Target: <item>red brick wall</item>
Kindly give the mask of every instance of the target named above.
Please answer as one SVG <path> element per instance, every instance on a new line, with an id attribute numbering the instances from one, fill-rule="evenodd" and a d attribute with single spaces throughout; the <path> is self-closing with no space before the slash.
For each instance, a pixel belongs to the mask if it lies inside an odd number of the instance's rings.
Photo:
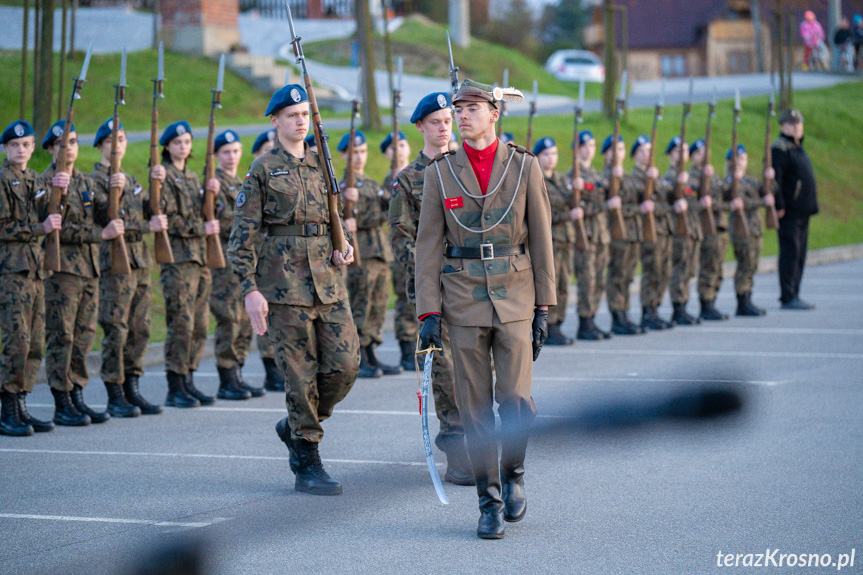
<path id="1" fill-rule="evenodd" d="M 167 28 L 195 25 L 214 26 L 235 28 L 238 24 L 239 0 L 162 0 L 161 5 L 163 26 Z"/>
<path id="2" fill-rule="evenodd" d="M 199 0 L 202 7 L 201 11 L 204 25 L 211 26 L 229 27 L 234 28 L 238 26 L 239 0 Z"/>

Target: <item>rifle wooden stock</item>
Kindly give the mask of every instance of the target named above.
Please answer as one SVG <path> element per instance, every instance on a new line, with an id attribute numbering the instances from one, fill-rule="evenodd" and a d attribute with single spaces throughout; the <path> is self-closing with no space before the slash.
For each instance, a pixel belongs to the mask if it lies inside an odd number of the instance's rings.
<path id="1" fill-rule="evenodd" d="M 705 139 L 704 158 L 701 166 L 702 170 L 701 177 L 699 198 L 702 198 L 710 194 L 710 178 L 706 175 L 705 170 L 706 166 L 710 164 L 710 150 L 712 127 L 712 118 L 715 113 L 715 106 L 711 103 L 709 106 L 709 111 L 705 135 Z M 701 209 L 701 227 L 704 235 L 715 235 L 717 231 L 713 209 Z"/>
<path id="2" fill-rule="evenodd" d="M 739 191 L 740 180 L 737 175 L 738 154 L 737 150 L 738 140 L 737 125 L 739 121 L 740 110 L 735 109 L 734 114 L 732 134 L 732 179 L 731 196 L 732 200 L 736 199 L 740 197 L 740 189 Z M 748 238 L 750 235 L 744 209 L 734 210 L 735 228 L 735 237 L 740 238 Z"/>
<path id="3" fill-rule="evenodd" d="M 125 241 L 123 233 L 111 241 L 111 265 L 112 273 L 119 274 L 131 274 L 131 268 Z M 114 111 L 112 122 L 111 157 L 109 174 L 112 176 L 120 172 L 120 159 L 117 153 L 117 146 L 119 127 L 119 119 L 118 108 L 119 102 L 123 100 L 123 87 L 118 85 L 116 89 Z M 109 193 L 108 218 L 111 222 L 120 217 L 119 203 L 122 191 L 119 187 L 110 186 Z"/>
<path id="4" fill-rule="evenodd" d="M 771 120 L 774 113 L 774 105 L 772 99 L 768 102 L 768 108 L 766 121 L 764 155 L 764 167 L 765 171 L 772 166 L 771 141 Z M 765 224 L 768 229 L 778 229 L 779 225 L 779 220 L 775 205 L 765 206 Z M 772 193 L 772 187 L 773 179 L 769 179 L 765 178 L 763 184 L 763 194 Z"/>
<path id="5" fill-rule="evenodd" d="M 576 108 L 574 127 L 572 170 L 573 180 L 581 178 L 581 172 L 580 165 L 578 158 L 580 146 L 579 137 L 579 125 L 582 119 L 582 108 Z M 575 231 L 575 246 L 577 250 L 583 251 L 588 249 L 588 239 L 583 217 L 574 221 Z M 569 205 L 570 210 L 581 206 L 581 189 L 576 188 L 573 184 L 572 194 Z"/>
<path id="6" fill-rule="evenodd" d="M 644 214 L 643 223 L 643 241 L 654 244 L 657 240 L 655 212 L 648 212 Z M 655 108 L 655 112 L 651 135 L 651 145 L 648 163 L 648 167 L 655 167 L 655 148 L 658 124 L 662 111 L 662 107 L 658 104 Z M 647 178 L 643 200 L 653 200 L 655 192 L 655 179 Z"/>
<path id="7" fill-rule="evenodd" d="M 207 145 L 204 182 L 205 187 L 203 213 L 206 221 L 216 220 L 215 211 L 215 193 L 207 188 L 208 182 L 215 177 L 214 147 L 215 129 L 215 110 L 220 104 L 220 93 L 214 90 L 209 123 Z M 206 248 L 206 258 L 208 267 L 216 269 L 226 268 L 226 264 L 219 234 L 207 235 Z"/>
<path id="8" fill-rule="evenodd" d="M 529 109 L 526 146 L 525 146 L 528 151 L 531 151 L 533 135 L 533 120 L 537 110 L 537 106 L 535 102 L 531 102 Z"/>
<path id="9" fill-rule="evenodd" d="M 158 141 L 158 113 L 157 104 L 162 92 L 162 80 L 154 80 L 154 90 L 151 117 L 150 146 L 150 169 L 159 164 Z M 155 259 L 158 264 L 174 264 L 174 259 L 172 250 L 166 229 L 154 234 Z M 149 181 L 150 207 L 151 214 L 157 216 L 162 214 L 161 197 L 162 181 L 151 177 Z"/>
<path id="10" fill-rule="evenodd" d="M 686 131 L 686 123 L 689 113 L 689 103 L 684 103 L 683 108 L 683 115 L 681 124 L 680 141 L 680 150 L 678 155 L 677 168 L 677 175 L 678 177 L 686 170 L 685 161 Z M 689 234 L 689 228 L 687 216 L 687 212 L 680 212 L 676 214 L 676 224 L 675 235 L 679 237 L 687 237 Z M 678 181 L 675 184 L 675 201 L 680 200 L 685 198 L 685 186 Z"/>
<path id="11" fill-rule="evenodd" d="M 353 169 L 353 156 L 355 144 L 356 131 L 355 120 L 359 112 L 359 101 L 354 100 L 352 104 L 352 113 L 347 154 L 345 181 L 345 188 L 351 188 L 355 187 L 355 175 Z M 343 218 L 347 220 L 355 217 L 354 207 L 354 201 L 345 199 L 343 202 Z M 354 249 L 354 260 L 351 265 L 361 265 L 361 260 L 356 235 L 354 235 L 351 244 Z"/>
<path id="12" fill-rule="evenodd" d="M 498 139 L 502 138 L 503 132 L 503 120 L 506 113 L 506 102 L 502 100 L 500 102 L 500 111 L 499 118 L 497 124 L 497 133 L 496 135 Z"/>
<path id="13" fill-rule="evenodd" d="M 613 175 L 614 167 L 618 165 L 618 142 L 620 134 L 620 110 L 623 104 L 622 100 L 618 99 L 615 106 L 614 123 L 614 127 L 612 139 L 612 172 L 609 189 L 608 196 L 610 198 L 618 196 L 620 187 L 620 178 Z M 625 226 L 621 207 L 609 210 L 612 237 L 617 240 L 624 239 L 626 235 Z"/>

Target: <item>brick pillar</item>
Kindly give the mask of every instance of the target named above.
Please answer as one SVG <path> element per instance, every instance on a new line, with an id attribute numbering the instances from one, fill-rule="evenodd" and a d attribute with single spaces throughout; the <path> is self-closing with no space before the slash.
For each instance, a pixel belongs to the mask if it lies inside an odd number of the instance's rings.
<path id="1" fill-rule="evenodd" d="M 240 38 L 238 27 L 239 0 L 161 0 L 162 24 L 162 36 L 167 47 L 172 51 L 200 55 L 209 55 L 227 51 L 232 45 L 239 44 Z"/>
<path id="2" fill-rule="evenodd" d="M 322 0 L 308 0 L 307 5 L 307 18 L 312 19 L 319 19 L 325 16 L 322 3 Z"/>

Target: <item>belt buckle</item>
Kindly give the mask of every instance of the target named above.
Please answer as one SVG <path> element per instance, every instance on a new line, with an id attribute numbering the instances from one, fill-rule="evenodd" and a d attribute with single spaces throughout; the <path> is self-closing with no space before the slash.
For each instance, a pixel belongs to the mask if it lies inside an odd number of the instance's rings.
<path id="1" fill-rule="evenodd" d="M 318 224 L 310 223 L 303 223 L 303 234 L 305 237 L 318 236 Z"/>
<path id="2" fill-rule="evenodd" d="M 480 244 L 480 258 L 482 261 L 486 261 L 494 259 L 494 245 L 490 243 Z"/>

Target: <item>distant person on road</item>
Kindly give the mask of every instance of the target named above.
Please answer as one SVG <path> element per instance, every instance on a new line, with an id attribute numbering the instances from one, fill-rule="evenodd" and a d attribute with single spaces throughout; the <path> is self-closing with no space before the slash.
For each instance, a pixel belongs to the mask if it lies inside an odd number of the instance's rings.
<path id="1" fill-rule="evenodd" d="M 804 43 L 805 48 L 804 57 L 804 68 L 809 70 L 813 51 L 818 49 L 820 44 L 824 42 L 826 37 L 823 29 L 816 19 L 814 12 L 807 10 L 804 15 L 804 20 L 800 25 L 800 33 Z"/>
<path id="2" fill-rule="evenodd" d="M 802 310 L 814 309 L 814 305 L 799 299 L 799 292 L 807 251 L 809 218 L 818 212 L 816 182 L 810 158 L 803 147 L 804 119 L 799 110 L 791 109 L 780 114 L 781 135 L 771 146 L 772 159 L 777 187 L 775 203 L 779 220 L 779 257 L 778 266 L 781 294 L 780 299 L 783 309 Z"/>
<path id="3" fill-rule="evenodd" d="M 852 30 L 852 41 L 855 51 L 855 69 L 859 69 L 861 46 L 863 46 L 863 17 L 859 14 L 855 14 L 853 18 L 854 26 Z"/>
<path id="4" fill-rule="evenodd" d="M 833 56 L 833 68 L 837 70 L 843 70 L 842 61 L 842 55 L 844 51 L 850 47 L 853 55 L 853 32 L 849 20 L 844 16 L 834 33 L 833 40 L 834 49 Z M 853 61 L 850 69 L 849 71 L 853 71 Z"/>

